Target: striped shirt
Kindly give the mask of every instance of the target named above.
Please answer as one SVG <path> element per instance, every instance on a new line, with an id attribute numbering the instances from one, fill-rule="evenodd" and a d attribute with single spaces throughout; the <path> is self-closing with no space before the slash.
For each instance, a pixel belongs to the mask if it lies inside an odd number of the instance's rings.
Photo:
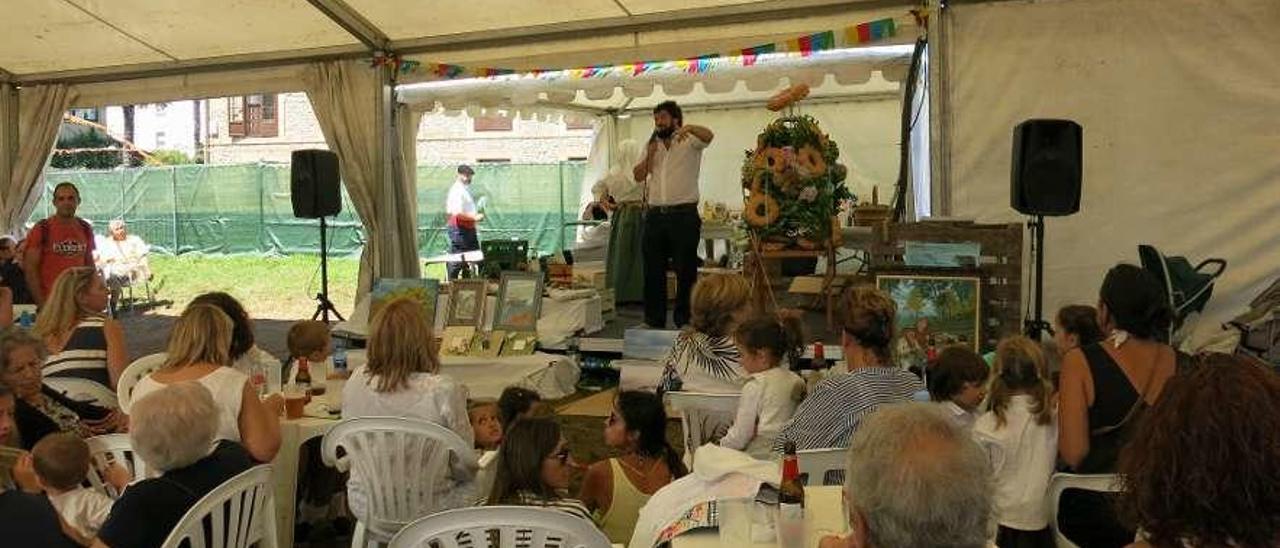
<path id="1" fill-rule="evenodd" d="M 834 375 L 817 384 L 811 395 L 801 402 L 790 422 L 780 431 L 774 442 L 774 452 L 781 452 L 786 441 L 794 441 L 799 450 L 845 447 L 863 419 L 881 405 L 909 401 L 914 393 L 924 389 L 922 381 L 914 375 L 895 367 L 863 367 L 850 372 Z"/>
<path id="2" fill-rule="evenodd" d="M 76 325 L 61 351 L 48 357 L 43 366 L 42 372 L 45 377 L 70 377 L 90 380 L 111 388 L 107 366 L 107 343 L 103 329 L 105 318 L 98 316 L 91 316 L 83 319 Z"/>
<path id="3" fill-rule="evenodd" d="M 596 523 L 591 513 L 580 500 L 571 498 L 546 499 L 530 491 L 518 491 L 515 496 L 516 500 L 506 503 L 497 503 L 497 505 L 511 505 L 541 507 L 555 509 L 585 520 L 593 524 Z M 492 505 L 485 499 L 478 504 L 482 506 Z"/>

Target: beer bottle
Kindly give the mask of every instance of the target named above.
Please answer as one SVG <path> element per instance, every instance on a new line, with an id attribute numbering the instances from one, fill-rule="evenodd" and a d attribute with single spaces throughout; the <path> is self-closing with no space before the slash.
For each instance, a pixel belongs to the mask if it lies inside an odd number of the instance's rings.
<path id="1" fill-rule="evenodd" d="M 779 503 L 784 506 L 789 505 L 794 505 L 800 508 L 804 507 L 804 487 L 800 480 L 798 462 L 796 452 L 796 446 L 794 441 L 787 441 L 784 445 L 782 480 L 780 487 Z"/>
<path id="2" fill-rule="evenodd" d="M 309 401 L 311 394 L 312 381 L 308 361 L 305 357 L 298 357 L 297 362 L 298 369 L 295 378 L 295 385 L 299 391 L 306 395 L 306 397 Z"/>

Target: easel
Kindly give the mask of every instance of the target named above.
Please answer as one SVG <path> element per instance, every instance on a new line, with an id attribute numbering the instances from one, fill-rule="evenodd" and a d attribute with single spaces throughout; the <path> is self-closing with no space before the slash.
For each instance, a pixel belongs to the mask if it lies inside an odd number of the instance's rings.
<path id="1" fill-rule="evenodd" d="M 767 262 L 788 259 L 808 259 L 825 258 L 825 269 L 820 297 L 825 300 L 825 310 L 828 331 L 834 327 L 834 309 L 835 295 L 833 289 L 836 282 L 836 243 L 833 236 L 826 241 L 821 248 L 809 250 L 799 249 L 765 250 L 754 236 L 743 266 L 746 276 L 753 286 L 754 305 L 757 311 L 768 311 L 771 304 L 776 309 L 777 304 L 769 274 Z"/>

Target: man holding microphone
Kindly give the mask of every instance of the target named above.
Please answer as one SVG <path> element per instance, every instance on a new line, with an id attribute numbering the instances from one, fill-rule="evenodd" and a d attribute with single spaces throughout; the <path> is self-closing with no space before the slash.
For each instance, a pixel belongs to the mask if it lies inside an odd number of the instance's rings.
<path id="1" fill-rule="evenodd" d="M 692 288 L 696 281 L 698 264 L 697 249 L 700 239 L 701 221 L 698 208 L 699 196 L 698 182 L 702 152 L 715 137 L 707 127 L 683 124 L 682 109 L 673 101 L 664 101 L 653 108 L 655 129 L 649 141 L 644 158 L 634 168 L 634 180 L 645 185 L 646 205 L 643 236 L 645 323 L 651 329 L 665 329 L 667 308 L 666 271 L 669 260 L 675 272 L 677 283 L 673 319 L 676 327 L 684 326 L 690 319 L 690 300 Z"/>

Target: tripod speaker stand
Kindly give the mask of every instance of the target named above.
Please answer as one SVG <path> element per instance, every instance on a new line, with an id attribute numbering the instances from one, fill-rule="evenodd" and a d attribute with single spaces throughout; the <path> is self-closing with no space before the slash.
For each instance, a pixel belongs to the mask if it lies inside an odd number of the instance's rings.
<path id="1" fill-rule="evenodd" d="M 341 195 L 338 157 L 334 153 L 324 150 L 296 150 L 291 154 L 291 199 L 295 218 L 318 218 L 320 231 L 321 285 L 320 293 L 315 296 L 317 308 L 311 320 L 321 318 L 328 324 L 331 314 L 340 321 L 346 321 L 328 297 L 327 226 L 326 217 L 341 212 Z"/>
<path id="2" fill-rule="evenodd" d="M 340 321 L 346 320 L 338 311 L 329 298 L 328 293 L 327 240 L 327 224 L 324 216 L 319 218 L 320 230 L 321 284 L 321 291 L 316 294 L 317 308 L 311 317 L 313 321 L 319 318 L 326 323 L 330 322 L 330 313 Z"/>

